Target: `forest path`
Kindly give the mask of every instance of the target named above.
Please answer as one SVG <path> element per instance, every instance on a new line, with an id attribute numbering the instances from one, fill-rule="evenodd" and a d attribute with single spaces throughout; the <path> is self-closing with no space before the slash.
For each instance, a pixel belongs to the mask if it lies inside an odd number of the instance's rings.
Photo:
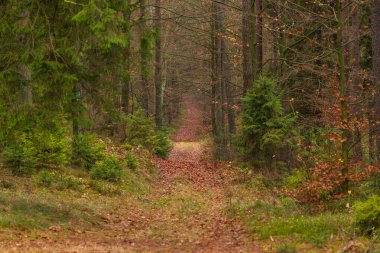
<path id="1" fill-rule="evenodd" d="M 156 158 L 152 159 L 159 172 L 159 178 L 154 182 L 150 194 L 133 197 L 125 196 L 116 207 L 102 217 L 103 223 L 101 227 L 80 231 L 73 230 L 63 231 L 48 231 L 38 235 L 38 239 L 20 238 L 17 246 L 10 242 L 9 252 L 219 252 L 263 252 L 246 232 L 241 222 L 228 218 L 227 211 L 233 197 L 230 189 L 237 174 L 224 163 L 211 161 L 206 149 L 199 139 L 204 131 L 202 122 L 204 117 L 202 108 L 195 98 L 187 95 L 184 99 L 185 111 L 181 125 L 173 137 L 174 147 L 168 159 L 164 160 Z"/>
<path id="2" fill-rule="evenodd" d="M 202 122 L 206 116 L 200 103 L 192 95 L 184 97 L 184 116 L 181 124 L 173 138 L 174 146 L 168 160 L 156 159 L 155 163 L 161 175 L 161 180 L 156 198 L 160 200 L 174 197 L 174 206 L 178 221 L 170 227 L 172 231 L 168 231 L 174 241 L 180 242 L 176 246 L 167 248 L 167 252 L 262 252 L 259 248 L 245 232 L 243 226 L 237 221 L 227 218 L 226 212 L 232 197 L 229 187 L 235 178 L 234 172 L 225 164 L 220 162 L 215 162 L 210 159 L 209 151 L 201 144 L 200 139 L 205 132 Z"/>

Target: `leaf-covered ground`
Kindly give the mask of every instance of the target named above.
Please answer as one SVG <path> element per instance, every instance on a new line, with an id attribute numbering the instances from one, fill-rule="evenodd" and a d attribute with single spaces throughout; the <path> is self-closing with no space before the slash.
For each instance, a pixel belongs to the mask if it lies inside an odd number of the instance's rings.
<path id="1" fill-rule="evenodd" d="M 94 222 L 93 226 L 82 227 L 72 224 L 72 228 L 53 226 L 46 230 L 4 230 L 0 235 L 0 243 L 1 251 L 16 252 L 262 252 L 252 237 L 245 233 L 243 225 L 239 222 L 231 218 L 227 218 L 226 210 L 232 198 L 232 193 L 228 187 L 234 179 L 235 174 L 223 163 L 210 162 L 206 150 L 199 140 L 200 135 L 204 132 L 202 121 L 203 117 L 200 105 L 190 97 L 185 97 L 186 108 L 181 126 L 173 137 L 174 148 L 168 160 L 154 158 L 153 160 L 159 172 L 157 179 L 153 181 L 150 193 L 131 196 L 115 197 L 110 205 L 102 210 L 99 221 Z M 98 202 L 99 206 L 106 205 L 102 202 Z"/>

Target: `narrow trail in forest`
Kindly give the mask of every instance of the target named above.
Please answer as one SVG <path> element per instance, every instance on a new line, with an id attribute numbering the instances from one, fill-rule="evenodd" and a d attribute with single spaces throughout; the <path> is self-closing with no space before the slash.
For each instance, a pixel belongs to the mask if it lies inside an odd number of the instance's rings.
<path id="1" fill-rule="evenodd" d="M 161 195 L 171 195 L 176 189 L 176 181 L 181 180 L 189 183 L 194 195 L 200 193 L 205 195 L 206 200 L 206 212 L 199 215 L 190 216 L 188 225 L 196 228 L 198 240 L 193 243 L 188 241 L 183 247 L 178 248 L 178 251 L 205 252 L 262 252 L 250 239 L 239 222 L 226 218 L 225 212 L 229 199 L 229 195 L 228 186 L 231 182 L 233 176 L 223 163 L 212 162 L 209 155 L 200 142 L 200 135 L 204 134 L 202 122 L 204 115 L 201 106 L 193 96 L 188 96 L 184 98 L 185 113 L 183 121 L 173 138 L 174 144 L 174 148 L 171 153 L 168 160 L 164 160 L 158 159 L 155 161 L 162 177 L 160 189 Z"/>
<path id="2" fill-rule="evenodd" d="M 104 215 L 102 228 L 93 228 L 86 231 L 50 231 L 40 234 L 36 240 L 19 237 L 19 242 L 16 247 L 10 242 L 9 252 L 263 252 L 256 243 L 249 237 L 241 223 L 227 217 L 226 212 L 231 197 L 228 189 L 235 177 L 234 172 L 222 163 L 212 161 L 207 154 L 207 149 L 200 143 L 200 135 L 204 133 L 202 121 L 204 117 L 202 108 L 195 98 L 187 95 L 184 99 L 185 111 L 181 125 L 173 137 L 174 147 L 168 159 L 164 160 L 156 158 L 152 159 L 159 172 L 159 179 L 153 183 L 152 193 L 136 198 L 128 197 L 111 212 Z"/>

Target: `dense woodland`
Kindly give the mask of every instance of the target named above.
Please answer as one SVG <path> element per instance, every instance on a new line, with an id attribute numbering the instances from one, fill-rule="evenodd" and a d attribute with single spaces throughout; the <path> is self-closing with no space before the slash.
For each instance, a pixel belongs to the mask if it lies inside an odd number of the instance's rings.
<path id="1" fill-rule="evenodd" d="M 218 185 L 224 190 L 221 180 L 231 187 L 224 196 L 227 206 L 220 212 L 245 227 L 243 234 L 259 244 L 245 248 L 246 252 L 378 252 L 380 236 L 380 0 L 182 0 L 0 0 L 0 186 L 0 228 L 12 231 L 22 228 L 55 231 L 57 226 L 46 210 L 35 210 L 42 192 L 74 203 L 75 196 L 89 194 L 92 204 L 131 194 L 140 201 L 155 203 L 148 195 L 155 196 L 156 188 L 177 185 L 170 180 L 177 172 L 194 184 Z M 178 251 L 205 252 L 239 252 L 237 246 L 222 248 L 220 242 L 206 243 L 200 238 L 195 249 L 191 241 Z M 177 211 L 183 209 L 166 200 L 156 205 L 167 211 L 171 203 Z M 222 222 L 225 238 L 230 238 L 232 226 Z M 223 181 L 223 171 L 229 172 L 235 180 Z M 136 249 L 158 250 L 136 242 Z M 111 211 L 99 208 L 94 218 Z M 219 226 L 220 220 L 210 216 L 215 223 L 211 231 Z M 46 225 L 29 225 L 46 218 Z M 163 252 L 176 251 L 173 247 L 166 245 Z M 7 247 L 6 239 L 0 239 L 0 247 Z M 190 202 L 185 208 L 195 208 L 195 202 Z M 193 211 L 184 216 L 194 218 Z M 180 238 L 171 233 L 174 242 Z M 202 215 L 201 206 L 195 213 Z"/>

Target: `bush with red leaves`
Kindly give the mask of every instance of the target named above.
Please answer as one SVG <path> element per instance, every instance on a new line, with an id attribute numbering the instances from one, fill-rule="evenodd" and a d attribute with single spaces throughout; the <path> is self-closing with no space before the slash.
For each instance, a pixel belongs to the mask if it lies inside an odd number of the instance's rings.
<path id="1" fill-rule="evenodd" d="M 350 164 L 349 169 L 347 173 L 343 173 L 343 164 L 339 162 L 331 161 L 329 162 L 317 162 L 315 166 L 310 169 L 308 177 L 302 185 L 294 189 L 285 189 L 283 190 L 286 195 L 293 198 L 302 203 L 309 203 L 320 204 L 326 201 L 343 198 L 349 193 L 343 190 L 345 183 L 355 184 L 364 181 L 374 174 L 379 172 L 379 168 L 358 163 L 354 164 Z"/>

